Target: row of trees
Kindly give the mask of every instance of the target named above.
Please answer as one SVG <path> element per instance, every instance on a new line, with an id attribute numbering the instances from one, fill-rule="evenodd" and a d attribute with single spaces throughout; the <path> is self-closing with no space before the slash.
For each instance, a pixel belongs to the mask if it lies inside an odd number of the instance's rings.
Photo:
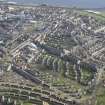
<path id="1" fill-rule="evenodd" d="M 60 73 L 60 75 L 67 77 L 74 76 L 71 78 L 75 78 L 75 71 L 73 69 L 73 65 L 72 65 L 68 62 L 64 61 L 61 59 L 54 56 L 52 56 L 45 54 L 39 54 L 41 55 L 37 56 L 36 61 L 37 63 L 42 64 L 42 65 L 47 67 L 52 70 L 52 71 L 56 73 Z"/>
<path id="2" fill-rule="evenodd" d="M 55 73 L 59 73 L 61 76 L 68 77 L 68 78 L 77 80 L 78 82 L 82 82 L 87 81 L 88 83 L 88 79 L 89 81 L 92 77 L 92 72 L 91 72 L 86 69 L 80 68 L 82 67 L 78 64 L 76 64 L 74 65 L 66 61 L 64 61 L 61 59 L 57 57 L 48 55 L 49 54 L 39 54 L 36 59 L 36 62 L 43 65 L 44 66 L 51 70 Z"/>

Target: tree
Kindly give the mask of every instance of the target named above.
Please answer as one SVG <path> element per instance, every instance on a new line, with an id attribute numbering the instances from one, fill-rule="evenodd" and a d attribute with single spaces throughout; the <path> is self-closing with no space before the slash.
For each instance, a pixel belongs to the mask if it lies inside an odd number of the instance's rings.
<path id="1" fill-rule="evenodd" d="M 61 63 L 61 75 L 65 77 L 66 65 L 66 64 L 63 60 Z"/>
<path id="2" fill-rule="evenodd" d="M 53 61 L 53 71 L 56 72 L 58 67 L 57 61 L 58 63 L 58 58 L 55 58 Z"/>
<path id="3" fill-rule="evenodd" d="M 42 65 L 48 66 L 47 65 L 47 61 L 48 57 L 49 56 L 45 55 L 42 61 Z"/>
<path id="4" fill-rule="evenodd" d="M 50 55 L 47 60 L 47 65 L 51 70 L 52 66 L 53 59 Z"/>
<path id="5" fill-rule="evenodd" d="M 69 62 L 66 62 L 66 75 L 69 76 L 70 69 L 70 65 Z"/>
<path id="6" fill-rule="evenodd" d="M 58 67 L 57 71 L 60 72 L 62 68 L 62 62 L 60 58 L 58 61 Z"/>
<path id="7" fill-rule="evenodd" d="M 40 54 L 36 57 L 35 61 L 39 63 L 40 63 L 42 58 L 42 54 Z"/>

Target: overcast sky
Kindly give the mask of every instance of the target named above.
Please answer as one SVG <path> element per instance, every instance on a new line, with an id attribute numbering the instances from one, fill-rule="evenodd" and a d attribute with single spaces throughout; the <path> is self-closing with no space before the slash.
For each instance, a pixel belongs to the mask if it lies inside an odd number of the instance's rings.
<path id="1" fill-rule="evenodd" d="M 24 3 L 33 3 L 40 4 L 45 3 L 50 5 L 54 5 L 65 6 L 72 6 L 85 7 L 92 7 L 90 8 L 94 7 L 98 8 L 99 7 L 105 7 L 105 0 L 7 0 L 10 1 L 14 1 Z"/>

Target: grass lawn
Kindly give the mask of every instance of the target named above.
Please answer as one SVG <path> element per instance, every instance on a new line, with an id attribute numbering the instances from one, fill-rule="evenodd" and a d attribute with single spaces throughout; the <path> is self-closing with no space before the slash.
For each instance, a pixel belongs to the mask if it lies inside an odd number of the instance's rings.
<path id="1" fill-rule="evenodd" d="M 105 87 L 103 87 L 101 86 L 97 91 L 97 105 L 105 105 Z"/>
<path id="2" fill-rule="evenodd" d="M 97 105 L 105 105 L 105 94 L 102 96 L 98 96 L 97 99 Z"/>
<path id="3" fill-rule="evenodd" d="M 23 105 L 32 105 L 32 103 L 23 103 Z"/>
<path id="4" fill-rule="evenodd" d="M 78 11 L 81 15 L 90 16 L 92 16 L 101 21 L 105 21 L 105 13 L 101 12 L 101 14 L 90 13 L 90 12 L 85 11 L 81 10 L 83 11 Z"/>

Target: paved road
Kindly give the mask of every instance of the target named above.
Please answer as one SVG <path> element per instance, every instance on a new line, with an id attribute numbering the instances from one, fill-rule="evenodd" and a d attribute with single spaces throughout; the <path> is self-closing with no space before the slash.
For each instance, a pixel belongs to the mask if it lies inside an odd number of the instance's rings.
<path id="1" fill-rule="evenodd" d="M 16 50 L 19 50 L 24 47 L 28 45 L 30 45 L 31 41 L 30 43 L 30 39 L 29 39 L 25 41 L 18 46 L 9 52 L 13 55 L 14 55 Z"/>
<path id="2" fill-rule="evenodd" d="M 103 48 L 93 53 L 92 56 L 96 56 L 102 52 L 105 51 L 105 48 Z"/>
<path id="3" fill-rule="evenodd" d="M 16 50 L 19 50 L 28 45 L 31 45 L 32 41 L 31 43 L 31 39 L 29 39 L 25 41 L 15 48 L 10 51 L 10 54 L 14 55 L 15 57 L 17 53 Z M 42 35 L 38 35 L 40 36 L 36 35 L 36 37 L 33 38 L 37 41 L 43 42 L 42 41 L 43 38 Z"/>

